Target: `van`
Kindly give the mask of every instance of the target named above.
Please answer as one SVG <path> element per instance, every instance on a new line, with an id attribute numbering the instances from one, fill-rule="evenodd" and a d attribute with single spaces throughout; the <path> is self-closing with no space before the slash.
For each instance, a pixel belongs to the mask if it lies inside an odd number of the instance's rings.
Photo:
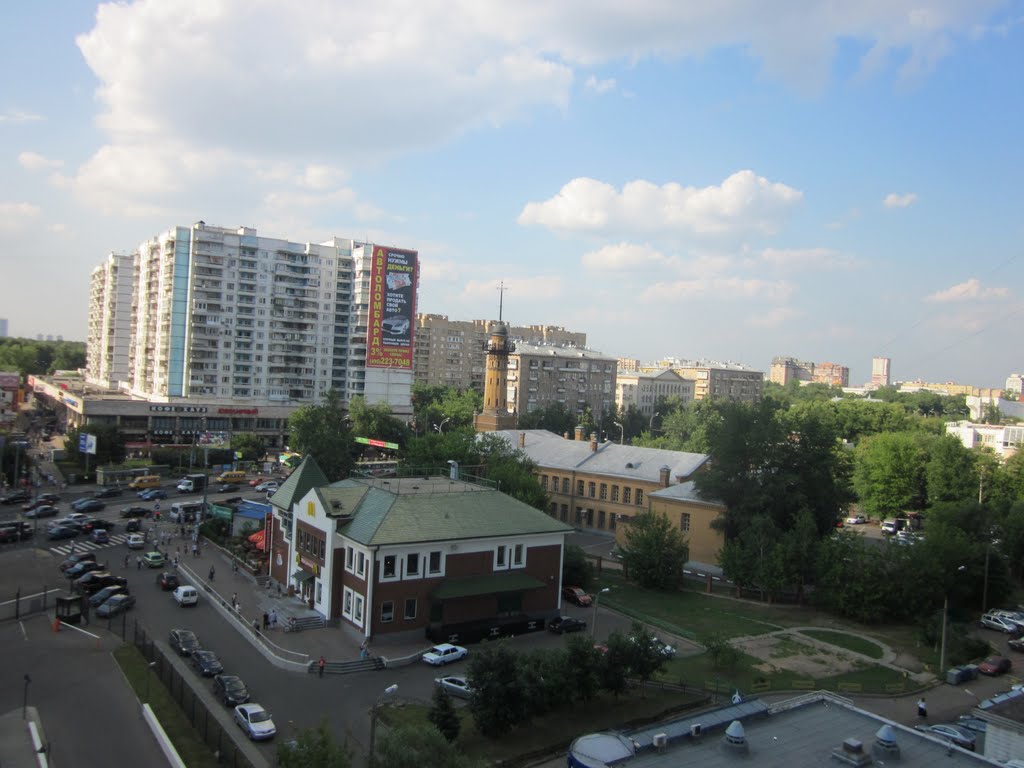
<path id="1" fill-rule="evenodd" d="M 173 597 L 179 606 L 196 605 L 198 601 L 198 592 L 193 586 L 183 585 L 176 588 L 173 593 Z"/>
<path id="2" fill-rule="evenodd" d="M 239 483 L 245 480 L 247 474 L 243 471 L 224 471 L 217 478 L 217 482 L 222 484 Z"/>
<path id="3" fill-rule="evenodd" d="M 203 506 L 203 502 L 200 501 L 196 502 L 177 502 L 172 504 L 169 516 L 171 523 L 192 523 L 201 517 Z"/>
<path id="4" fill-rule="evenodd" d="M 128 487 L 133 490 L 141 490 L 158 488 L 160 487 L 162 478 L 158 475 L 146 475 L 137 477 L 130 482 Z"/>

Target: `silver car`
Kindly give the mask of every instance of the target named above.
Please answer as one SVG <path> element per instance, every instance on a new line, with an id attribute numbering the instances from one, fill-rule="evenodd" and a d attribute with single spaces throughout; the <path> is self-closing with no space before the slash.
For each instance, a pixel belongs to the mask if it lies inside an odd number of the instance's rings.
<path id="1" fill-rule="evenodd" d="M 467 699 L 471 698 L 473 690 L 466 678 L 454 676 L 443 677 L 435 678 L 434 682 L 436 687 L 445 691 L 450 695 L 455 697 Z"/>

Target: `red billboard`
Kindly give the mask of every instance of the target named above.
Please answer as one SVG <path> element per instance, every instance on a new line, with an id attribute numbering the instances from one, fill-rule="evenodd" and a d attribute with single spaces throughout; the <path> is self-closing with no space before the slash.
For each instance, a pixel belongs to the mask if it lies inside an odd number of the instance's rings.
<path id="1" fill-rule="evenodd" d="M 366 365 L 370 367 L 412 369 L 415 308 L 418 271 L 418 252 L 374 245 L 372 249 L 370 281 L 370 296 L 368 318 L 368 344 Z"/>

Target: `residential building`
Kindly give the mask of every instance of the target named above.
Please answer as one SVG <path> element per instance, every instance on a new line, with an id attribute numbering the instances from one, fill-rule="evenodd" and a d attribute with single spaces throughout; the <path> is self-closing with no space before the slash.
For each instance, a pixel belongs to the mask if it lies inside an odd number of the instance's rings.
<path id="1" fill-rule="evenodd" d="M 508 403 L 517 414 L 529 413 L 557 402 L 563 404 L 573 413 L 582 414 L 588 407 L 597 418 L 612 411 L 615 404 L 616 358 L 588 349 L 536 345 L 519 342 L 508 358 Z"/>
<path id="2" fill-rule="evenodd" d="M 722 542 L 721 534 L 710 525 L 724 510 L 723 505 L 698 499 L 691 481 L 709 459 L 708 455 L 618 444 L 613 442 L 598 443 L 596 433 L 586 437 L 579 427 L 571 440 L 545 430 L 509 430 L 498 432 L 509 444 L 524 452 L 535 465 L 541 485 L 549 496 L 549 515 L 576 528 L 612 532 L 620 542 L 624 540 L 624 528 L 639 513 L 653 508 L 668 515 L 670 522 L 685 534 L 690 544 L 690 560 L 704 564 L 715 565 Z"/>
<path id="3" fill-rule="evenodd" d="M 874 357 L 872 360 L 872 366 L 871 383 L 875 388 L 891 386 L 892 382 L 891 375 L 891 359 L 886 357 Z"/>
<path id="4" fill-rule="evenodd" d="M 675 371 L 667 370 L 646 372 L 618 370 L 616 381 L 616 403 L 621 411 L 633 406 L 642 414 L 648 417 L 654 417 L 658 402 L 667 398 L 677 398 L 683 403 L 694 401 L 695 381 L 681 377 Z"/>
<path id="5" fill-rule="evenodd" d="M 844 387 L 849 386 L 849 367 L 838 364 L 829 362 L 815 363 L 814 373 L 812 377 L 812 382 L 825 384 L 829 386 Z"/>
<path id="6" fill-rule="evenodd" d="M 0 318 L 0 338 L 4 338 L 8 336 L 8 327 L 9 329 L 8 319 L 4 318 Z"/>
<path id="7" fill-rule="evenodd" d="M 95 267 L 91 275 L 87 344 L 86 374 L 88 379 L 105 387 L 117 388 L 121 382 L 128 382 L 130 373 L 129 362 L 133 307 L 134 276 L 132 259 L 129 255 L 110 253 L 103 263 Z"/>
<path id="8" fill-rule="evenodd" d="M 967 384 L 960 384 L 953 382 L 926 382 L 919 379 L 913 381 L 897 382 L 898 390 L 902 392 L 930 392 L 945 396 L 962 396 L 999 397 L 1003 394 L 1001 389 L 983 388 Z"/>
<path id="9" fill-rule="evenodd" d="M 813 379 L 814 363 L 797 360 L 795 357 L 773 357 L 769 371 L 769 381 L 785 387 L 790 381 L 809 382 Z"/>
<path id="10" fill-rule="evenodd" d="M 617 371 L 634 372 L 641 370 L 641 362 L 639 359 L 629 358 L 619 358 L 617 362 Z"/>
<path id="11" fill-rule="evenodd" d="M 270 500 L 274 513 L 269 531 L 270 577 L 307 601 L 312 609 L 366 637 L 405 633 L 417 637 L 465 641 L 539 629 L 560 610 L 561 568 L 565 537 L 572 528 L 480 481 L 465 480 L 454 468 L 450 475 L 349 479 L 329 485 L 313 458 L 307 457 Z"/>
<path id="12" fill-rule="evenodd" d="M 1024 426 L 1012 425 L 996 425 L 973 423 L 969 421 L 946 422 L 946 433 L 957 437 L 966 448 L 988 448 L 1001 457 L 1007 458 L 1017 452 L 1024 443 Z"/>
<path id="13" fill-rule="evenodd" d="M 1024 393 L 1024 375 L 1017 373 L 1012 373 L 1006 380 L 1004 390 L 1004 396 L 1011 397 L 1015 396 L 1018 400 Z"/>
<path id="14" fill-rule="evenodd" d="M 12 425 L 16 419 L 19 403 L 21 377 L 19 371 L 0 371 L 0 425 Z"/>
<path id="15" fill-rule="evenodd" d="M 1016 399 L 1005 399 L 997 394 L 998 390 L 988 390 L 989 394 L 981 395 L 969 395 L 964 399 L 971 419 L 977 421 L 985 419 L 995 410 L 1003 418 L 1024 420 L 1024 400 Z"/>
<path id="16" fill-rule="evenodd" d="M 1024 690 L 1016 688 L 984 700 L 973 710 L 972 715 L 986 722 L 984 746 L 984 757 L 1002 764 L 1012 760 L 1019 761 L 1024 753 Z"/>
<path id="17" fill-rule="evenodd" d="M 763 395 L 764 373 L 738 363 L 706 361 L 686 361 L 675 358 L 667 358 L 651 366 L 644 366 L 641 370 L 650 371 L 670 369 L 680 376 L 694 381 L 694 400 L 715 399 L 724 399 L 739 402 L 755 403 L 760 401 Z"/>

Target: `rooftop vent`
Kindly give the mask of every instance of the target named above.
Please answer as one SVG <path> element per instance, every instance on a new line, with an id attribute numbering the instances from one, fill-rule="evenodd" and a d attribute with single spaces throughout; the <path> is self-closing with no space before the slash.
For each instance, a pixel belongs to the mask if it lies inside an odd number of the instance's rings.
<path id="1" fill-rule="evenodd" d="M 876 739 L 873 745 L 872 751 L 875 757 L 884 760 L 891 760 L 900 758 L 900 748 L 896 741 L 896 734 L 894 729 L 890 725 L 886 724 L 879 728 L 875 735 Z"/>
<path id="2" fill-rule="evenodd" d="M 849 737 L 840 746 L 832 750 L 832 757 L 842 763 L 860 768 L 864 766 L 869 766 L 874 764 L 872 757 L 865 752 L 862 741 L 853 737 Z"/>
<path id="3" fill-rule="evenodd" d="M 744 728 L 739 720 L 734 720 L 725 731 L 725 735 L 722 741 L 722 748 L 727 751 L 739 754 L 746 755 L 749 751 Z"/>

